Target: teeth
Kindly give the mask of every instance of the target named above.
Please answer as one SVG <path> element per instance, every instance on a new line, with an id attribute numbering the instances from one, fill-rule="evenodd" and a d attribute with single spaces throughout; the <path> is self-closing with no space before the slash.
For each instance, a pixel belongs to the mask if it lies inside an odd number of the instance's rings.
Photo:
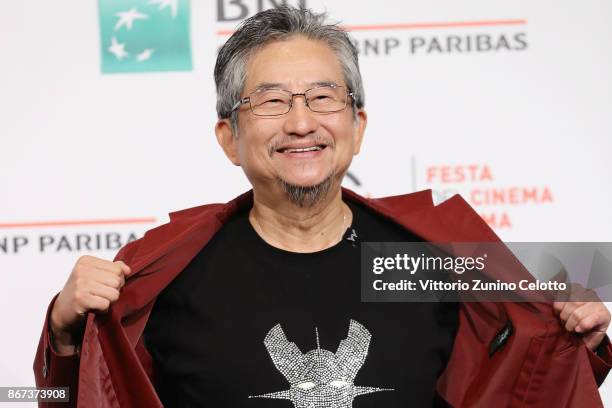
<path id="1" fill-rule="evenodd" d="M 286 152 L 292 153 L 297 152 L 319 151 L 323 149 L 322 148 L 321 146 L 311 146 L 313 147 L 301 148 L 290 148 L 283 150 Z"/>

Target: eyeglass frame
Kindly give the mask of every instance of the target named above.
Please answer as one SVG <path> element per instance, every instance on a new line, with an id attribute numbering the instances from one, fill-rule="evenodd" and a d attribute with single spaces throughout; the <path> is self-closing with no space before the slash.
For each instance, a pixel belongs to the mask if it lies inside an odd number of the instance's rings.
<path id="1" fill-rule="evenodd" d="M 248 96 L 241 99 L 235 103 L 230 112 L 232 113 L 242 105 L 249 102 L 249 108 L 252 114 L 259 117 L 276 117 L 285 115 L 289 113 L 293 106 L 293 100 L 295 96 L 303 96 L 305 105 L 311 112 L 324 114 L 329 113 L 334 113 L 343 111 L 348 106 L 348 98 L 345 101 L 345 105 L 340 109 L 333 111 L 328 111 L 320 112 L 313 110 L 310 106 L 307 98 L 306 97 L 306 93 L 312 90 L 320 88 L 342 88 L 346 89 L 346 96 L 351 98 L 351 105 L 354 104 L 354 94 L 348 87 L 334 84 L 328 84 L 324 85 L 319 85 L 308 89 L 301 93 L 294 93 L 288 90 L 280 88 L 259 88 L 249 94 Z M 252 95 L 259 92 L 272 91 L 270 90 L 287 92 L 290 95 L 289 108 L 285 113 L 270 115 L 266 115 L 256 114 L 253 110 L 253 108 L 250 102 Z"/>

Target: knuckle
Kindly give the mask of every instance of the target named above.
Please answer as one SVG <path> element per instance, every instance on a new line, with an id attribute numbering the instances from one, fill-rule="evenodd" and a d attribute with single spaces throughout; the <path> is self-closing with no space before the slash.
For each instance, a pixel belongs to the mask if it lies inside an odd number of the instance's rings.
<path id="1" fill-rule="evenodd" d="M 131 269 L 125 262 L 121 261 L 117 261 L 116 264 L 117 264 L 119 268 L 121 273 L 123 274 L 125 270 L 125 273 L 130 273 Z"/>
<path id="2" fill-rule="evenodd" d="M 77 276 L 81 274 L 84 266 L 82 263 L 76 263 L 73 269 L 73 275 Z"/>
<path id="3" fill-rule="evenodd" d="M 77 277 L 81 277 L 86 276 L 90 274 L 93 266 L 82 264 L 79 265 L 77 265 L 74 269 L 74 275 Z"/>
<path id="4" fill-rule="evenodd" d="M 118 290 L 113 290 L 111 295 L 111 299 L 109 299 L 113 302 L 117 301 L 119 299 L 120 293 Z"/>
<path id="5" fill-rule="evenodd" d="M 584 319 L 584 318 L 588 316 L 588 312 L 583 309 L 576 309 L 573 313 L 573 314 L 578 321 L 580 321 Z"/>
<path id="6" fill-rule="evenodd" d="M 80 290 L 76 290 L 74 293 L 74 296 L 73 296 L 75 304 L 79 306 L 82 306 L 84 302 L 84 292 Z"/>
<path id="7" fill-rule="evenodd" d="M 77 264 L 85 264 L 90 263 L 93 259 L 93 257 L 89 255 L 83 255 L 79 257 L 77 261 Z"/>
<path id="8" fill-rule="evenodd" d="M 77 290 L 82 288 L 86 285 L 87 281 L 84 277 L 79 275 L 79 276 L 76 277 L 74 283 Z"/>
<path id="9" fill-rule="evenodd" d="M 107 266 L 108 266 L 108 270 L 112 273 L 116 275 L 120 273 L 121 271 L 121 267 L 115 263 L 109 262 Z"/>

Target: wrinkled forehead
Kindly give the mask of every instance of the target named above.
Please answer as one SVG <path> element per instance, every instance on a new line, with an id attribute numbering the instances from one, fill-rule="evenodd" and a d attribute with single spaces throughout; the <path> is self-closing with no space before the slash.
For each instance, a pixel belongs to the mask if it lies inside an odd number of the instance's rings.
<path id="1" fill-rule="evenodd" d="M 302 92 L 307 89 L 322 85 L 332 85 L 345 86 L 341 64 L 334 50 L 326 42 L 306 38 L 302 36 L 296 36 L 288 39 L 275 41 L 269 43 L 252 53 L 247 61 L 245 69 L 245 78 L 243 94 L 252 92 L 259 89 L 279 88 L 295 92 Z"/>

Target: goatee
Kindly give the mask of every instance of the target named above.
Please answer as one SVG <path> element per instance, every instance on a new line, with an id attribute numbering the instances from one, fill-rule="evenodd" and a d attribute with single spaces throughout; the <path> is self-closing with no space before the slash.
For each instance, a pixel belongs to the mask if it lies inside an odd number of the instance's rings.
<path id="1" fill-rule="evenodd" d="M 310 186 L 301 186 L 292 184 L 281 178 L 276 179 L 292 203 L 300 207 L 308 208 L 313 206 L 325 199 L 330 190 L 335 178 L 335 174 L 333 171 L 328 177 L 318 184 Z"/>

